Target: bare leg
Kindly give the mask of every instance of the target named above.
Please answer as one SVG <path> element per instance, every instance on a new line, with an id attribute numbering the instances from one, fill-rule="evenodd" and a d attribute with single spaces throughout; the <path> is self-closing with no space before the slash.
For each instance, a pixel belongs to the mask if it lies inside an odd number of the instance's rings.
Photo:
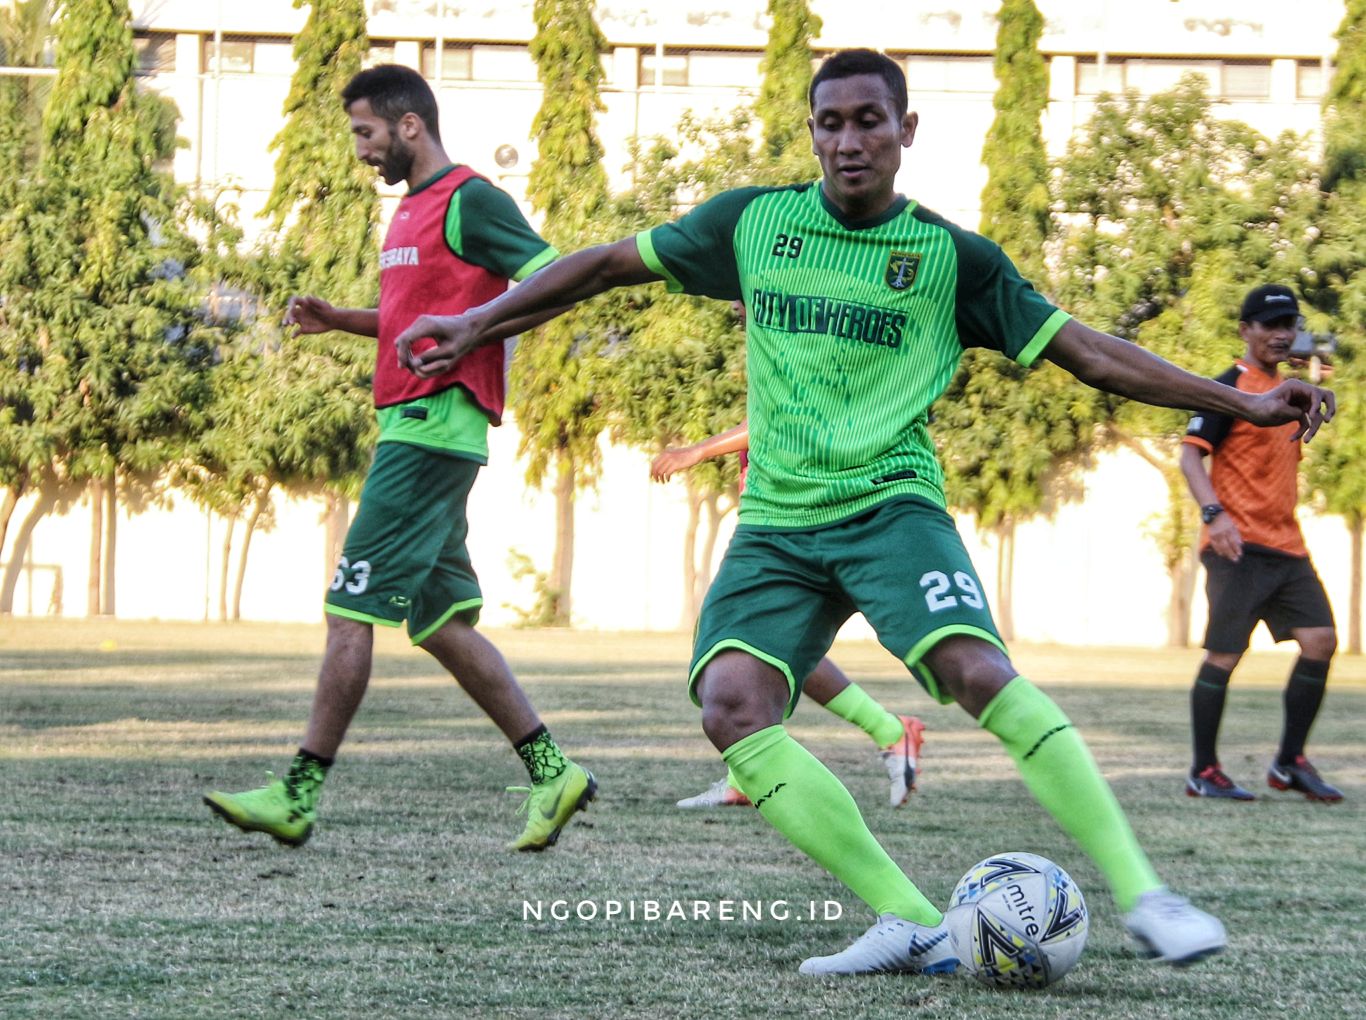
<path id="1" fill-rule="evenodd" d="M 541 721 L 498 649 L 466 622 L 454 618 L 424 640 L 422 647 L 436 658 L 453 676 L 470 697 L 514 745 L 541 726 Z"/>
<path id="2" fill-rule="evenodd" d="M 803 695 L 824 706 L 850 686 L 850 680 L 828 657 L 822 659 L 807 678 L 802 690 Z"/>
<path id="3" fill-rule="evenodd" d="M 371 671 L 373 639 L 373 625 L 327 613 L 327 643 L 302 748 L 321 758 L 334 759 L 349 725 L 365 695 Z"/>

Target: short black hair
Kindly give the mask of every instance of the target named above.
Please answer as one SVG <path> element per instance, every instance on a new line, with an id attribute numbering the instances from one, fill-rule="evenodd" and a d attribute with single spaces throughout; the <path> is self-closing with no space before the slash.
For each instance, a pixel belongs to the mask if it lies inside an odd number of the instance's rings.
<path id="1" fill-rule="evenodd" d="M 412 112 L 422 120 L 429 134 L 439 141 L 439 115 L 435 96 L 425 79 L 416 71 L 406 66 L 394 64 L 379 64 L 362 71 L 355 75 L 342 90 L 341 96 L 344 108 L 348 110 L 352 104 L 363 99 L 368 101 L 375 115 L 394 126 L 405 114 Z"/>
<path id="2" fill-rule="evenodd" d="M 899 64 L 884 54 L 870 49 L 861 48 L 838 51 L 824 60 L 812 79 L 808 96 L 809 105 L 814 111 L 814 98 L 817 87 L 823 82 L 861 75 L 875 75 L 883 79 L 895 106 L 898 117 L 904 117 L 908 109 L 908 97 L 905 73 Z"/>

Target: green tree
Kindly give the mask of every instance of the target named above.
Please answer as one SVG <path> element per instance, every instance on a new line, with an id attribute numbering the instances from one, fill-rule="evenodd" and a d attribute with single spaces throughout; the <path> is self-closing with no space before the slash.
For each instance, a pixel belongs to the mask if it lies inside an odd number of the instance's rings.
<path id="1" fill-rule="evenodd" d="M 55 503 L 64 487 L 90 485 L 104 507 L 92 523 L 92 564 L 101 563 L 104 581 L 92 591 L 91 610 L 113 613 L 114 521 L 120 482 L 156 474 L 179 457 L 208 391 L 207 375 L 219 334 L 205 323 L 202 310 L 208 262 L 191 232 L 193 210 L 164 168 L 174 148 L 174 106 L 136 88 L 129 9 L 123 0 L 67 0 L 56 25 L 56 77 L 43 115 L 41 153 L 32 182 L 24 184 L 0 223 L 0 292 L 5 298 L 3 338 L 6 357 L 22 367 L 24 398 L 15 418 L 31 437 L 26 443 L 38 500 L 15 541 L 0 592 L 0 611 L 10 611 L 19 567 L 34 525 Z M 103 553 L 94 548 L 103 534 Z"/>
<path id="2" fill-rule="evenodd" d="M 994 535 L 997 545 L 996 619 L 1005 639 L 1013 638 L 1013 556 L 1017 524 L 1049 509 L 1057 497 L 1076 494 L 1077 488 L 1064 484 L 1088 463 L 1101 405 L 1095 394 L 1050 365 L 1030 372 L 990 351 L 968 350 L 957 375 L 934 411 L 934 430 L 945 471 L 946 495 L 952 508 L 974 514 L 979 530 Z M 982 194 L 981 233 L 1000 244 L 1025 277 L 1046 291 L 1045 247 L 1052 227 L 1049 167 L 1040 124 L 1048 99 L 1048 68 L 1038 48 L 1044 21 L 1032 0 L 1005 0 L 997 16 L 995 117 L 981 155 L 989 176 Z"/>
<path id="3" fill-rule="evenodd" d="M 600 465 L 599 436 L 606 424 L 600 351 L 615 329 L 623 299 L 617 297 L 590 303 L 552 321 L 523 342 L 511 366 L 511 402 L 521 434 L 520 452 L 528 458 L 527 482 L 539 486 L 552 477 L 556 506 L 555 553 L 544 594 L 549 603 L 539 615 L 545 622 L 566 627 L 571 622 L 575 495 L 580 488 L 593 483 Z M 544 237 L 562 251 L 574 251 L 609 239 L 612 222 L 606 173 L 601 164 L 603 152 L 594 127 L 596 113 L 603 108 L 599 92 L 603 76 L 601 54 L 607 43 L 594 21 L 592 0 L 536 0 L 534 12 L 537 31 L 530 48 L 545 95 L 532 126 L 539 150 L 527 184 L 532 207 L 544 214 Z"/>
<path id="4" fill-rule="evenodd" d="M 45 76 L 10 75 L 0 78 L 0 209 L 13 209 L 24 186 L 29 182 L 39 155 L 42 110 L 52 80 Z M 18 504 L 27 492 L 33 466 L 31 452 L 41 461 L 41 451 L 26 451 L 30 434 L 23 421 L 27 373 L 6 358 L 0 365 L 0 483 L 5 489 L 0 505 L 0 553 L 4 548 L 9 525 Z M 53 0 L 21 0 L 12 7 L 0 10 L 0 62 L 7 66 L 40 68 L 51 62 L 49 42 L 52 32 Z"/>
<path id="5" fill-rule="evenodd" d="M 820 33 L 822 22 L 810 9 L 806 0 L 769 0 L 768 11 L 772 21 L 761 67 L 762 78 L 760 92 L 753 109 L 763 125 L 762 142 L 759 154 L 762 163 L 780 163 L 795 149 L 804 150 L 808 164 L 811 160 L 809 137 L 806 125 L 809 109 L 808 94 L 812 76 L 811 40 Z"/>
<path id="6" fill-rule="evenodd" d="M 1321 507 L 1344 518 L 1351 538 L 1351 575 L 1347 636 L 1347 650 L 1358 655 L 1362 650 L 1362 588 L 1363 524 L 1366 520 L 1366 406 L 1366 256 L 1362 239 L 1366 237 L 1366 0 L 1349 0 L 1336 36 L 1339 46 L 1334 62 L 1335 71 L 1324 100 L 1324 151 L 1319 214 L 1315 219 L 1317 231 L 1303 276 L 1305 291 L 1317 310 L 1310 326 L 1336 332 L 1339 346 L 1331 382 L 1338 395 L 1339 414 L 1334 423 L 1313 442 L 1308 461 L 1308 482 Z"/>
<path id="7" fill-rule="evenodd" d="M 255 257 L 244 264 L 239 279 L 264 310 L 244 344 L 228 354 L 234 368 L 224 378 L 250 390 L 242 395 L 217 386 L 206 442 L 197 449 L 199 471 L 189 490 L 199 502 L 226 517 L 230 542 L 237 521 L 243 521 L 231 606 L 220 596 L 220 613 L 238 619 L 251 539 L 257 527 L 271 525 L 274 493 L 323 497 L 327 502 L 326 570 L 334 566 L 346 525 L 350 498 L 358 493 L 376 437 L 370 387 L 375 355 L 374 344 L 340 332 L 286 338 L 280 324 L 290 296 L 315 293 L 342 307 L 374 307 L 377 299 L 379 203 L 372 170 L 355 158 L 348 118 L 339 98 L 344 85 L 359 71 L 368 46 L 364 0 L 295 0 L 295 7 L 309 6 L 309 16 L 294 42 L 295 69 L 283 108 L 284 125 L 270 145 L 277 154 L 273 186 L 262 213 L 270 222 Z M 260 366 L 241 365 L 243 358 L 264 360 Z"/>
<path id="8" fill-rule="evenodd" d="M 1200 78 L 1190 78 L 1174 90 L 1140 102 L 1137 96 L 1103 101 L 1060 163 L 1059 196 L 1068 224 L 1058 245 L 1060 302 L 1090 324 L 1137 342 L 1190 371 L 1210 375 L 1243 352 L 1235 322 L 1241 297 L 1253 284 L 1293 278 L 1311 225 L 1317 193 L 1301 139 L 1287 134 L 1273 143 L 1243 123 L 1215 118 Z M 1106 439 L 1137 454 L 1163 475 L 1169 504 L 1152 529 L 1173 586 L 1168 613 L 1168 644 L 1183 647 L 1189 640 L 1190 601 L 1196 572 L 1194 543 L 1197 521 L 1176 460 L 1187 417 L 1181 412 L 1113 400 L 1107 416 Z"/>
<path id="9" fill-rule="evenodd" d="M 770 0 L 772 23 L 764 60 L 761 93 L 752 111 L 741 107 L 724 116 L 701 120 L 685 114 L 673 139 L 658 138 L 632 147 L 634 190 L 623 201 L 619 218 L 623 233 L 652 226 L 685 212 L 690 204 L 730 188 L 759 183 L 780 184 L 812 178 L 816 168 L 806 124 L 812 69 L 811 41 L 822 25 L 804 1 Z M 732 313 L 717 302 L 681 295 L 664 295 L 654 288 L 629 296 L 628 303 L 634 309 L 629 358 L 618 359 L 612 378 L 614 437 L 654 453 L 668 446 L 692 443 L 737 425 L 745 416 L 744 336 Z M 700 465 L 684 476 L 690 516 L 683 537 L 684 589 L 682 625 L 691 627 L 711 579 L 711 564 L 722 518 L 738 503 L 738 469 L 734 459 Z M 762 138 L 754 139 L 756 114 Z M 701 153 L 685 160 L 680 151 Z"/>

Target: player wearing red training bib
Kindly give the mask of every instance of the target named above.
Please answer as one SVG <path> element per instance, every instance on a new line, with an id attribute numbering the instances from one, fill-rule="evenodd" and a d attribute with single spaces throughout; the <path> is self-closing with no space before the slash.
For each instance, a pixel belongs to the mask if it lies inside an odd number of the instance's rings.
<path id="1" fill-rule="evenodd" d="M 516 748 L 530 777 L 528 821 L 512 848 L 537 851 L 555 843 L 564 824 L 596 795 L 595 778 L 561 753 L 496 648 L 474 629 L 483 598 L 466 546 L 466 501 L 480 466 L 488 462 L 487 427 L 500 423 L 504 405 L 504 348 L 493 344 L 437 376 L 421 380 L 399 368 L 394 338 L 421 311 L 436 306 L 455 314 L 493 299 L 555 257 L 556 252 L 529 226 L 512 198 L 467 167 L 452 164 L 441 145 L 435 96 L 420 75 L 405 66 L 379 65 L 358 74 L 343 92 L 359 159 L 378 168 L 388 184 L 406 181 L 410 189 L 398 205 L 380 256 L 380 295 L 378 309 L 336 308 L 316 296 L 292 299 L 287 321 L 306 333 L 342 330 L 377 339 L 374 394 L 380 432 L 377 448 L 326 602 L 328 642 L 305 737 L 286 777 L 244 794 L 209 793 L 204 800 L 221 817 L 245 831 L 264 831 L 286 845 L 302 845 L 312 833 L 320 789 L 369 682 L 373 625 L 407 626 L 410 638 L 442 663 Z"/>

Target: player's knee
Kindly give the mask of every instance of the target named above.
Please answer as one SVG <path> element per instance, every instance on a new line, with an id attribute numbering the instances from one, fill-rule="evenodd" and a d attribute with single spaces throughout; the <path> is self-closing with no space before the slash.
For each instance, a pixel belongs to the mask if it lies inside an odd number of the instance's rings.
<path id="1" fill-rule="evenodd" d="M 775 670 L 759 671 L 719 657 L 706 667 L 698 683 L 698 693 L 702 708 L 704 731 L 713 744 L 722 750 L 749 734 L 781 722 L 787 699 L 786 680 Z"/>
<path id="2" fill-rule="evenodd" d="M 1299 642 L 1301 654 L 1304 658 L 1316 661 L 1329 661 L 1336 652 L 1337 644 L 1337 639 L 1335 630 L 1331 628 L 1314 629 L 1300 636 Z"/>
<path id="3" fill-rule="evenodd" d="M 1002 651 L 985 641 L 965 636 L 947 639 L 926 656 L 926 662 L 943 690 L 975 717 L 1018 673 Z"/>

